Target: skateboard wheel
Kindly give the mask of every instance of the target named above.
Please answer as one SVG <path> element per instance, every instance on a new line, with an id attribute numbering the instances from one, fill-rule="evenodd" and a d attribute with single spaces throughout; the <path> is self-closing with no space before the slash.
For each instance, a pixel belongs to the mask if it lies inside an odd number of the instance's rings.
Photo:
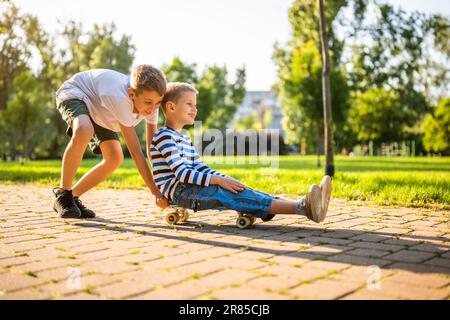
<path id="1" fill-rule="evenodd" d="M 238 212 L 238 217 L 246 217 L 250 219 L 250 225 L 253 225 L 256 221 L 256 217 L 252 215 L 244 213 Z"/>
<path id="2" fill-rule="evenodd" d="M 180 219 L 180 217 L 178 213 L 177 212 L 173 212 L 166 215 L 166 221 L 169 225 L 173 225 L 177 223 Z"/>
<path id="3" fill-rule="evenodd" d="M 236 223 L 237 227 L 241 229 L 244 229 L 250 226 L 251 225 L 251 221 L 250 217 L 241 215 L 237 218 Z"/>

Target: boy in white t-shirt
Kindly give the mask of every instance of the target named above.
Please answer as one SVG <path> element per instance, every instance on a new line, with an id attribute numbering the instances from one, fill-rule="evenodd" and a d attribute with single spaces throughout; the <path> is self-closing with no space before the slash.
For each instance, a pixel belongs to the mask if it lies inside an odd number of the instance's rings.
<path id="1" fill-rule="evenodd" d="M 151 192 L 155 196 L 157 206 L 164 207 L 168 206 L 168 201 L 161 193 L 155 184 L 150 169 L 140 146 L 139 140 L 134 127 L 145 118 L 146 124 L 147 151 L 157 128 L 158 109 L 166 89 L 166 78 L 160 70 L 150 65 L 139 65 L 133 69 L 131 77 L 112 70 L 96 69 L 78 73 L 64 83 L 56 93 L 56 100 L 57 108 L 68 125 L 67 133 L 71 139 L 66 148 L 62 161 L 61 181 L 60 186 L 53 189 L 56 198 L 53 206 L 54 210 L 64 218 L 95 218 L 95 213 L 83 205 L 79 199 L 80 196 L 106 179 L 123 162 L 123 155 L 119 139 L 118 132 L 122 133 L 128 149 L 140 173 Z M 76 184 L 72 186 L 73 180 L 80 165 L 85 149 L 88 144 L 93 152 L 103 156 L 103 160 L 84 175 Z"/>

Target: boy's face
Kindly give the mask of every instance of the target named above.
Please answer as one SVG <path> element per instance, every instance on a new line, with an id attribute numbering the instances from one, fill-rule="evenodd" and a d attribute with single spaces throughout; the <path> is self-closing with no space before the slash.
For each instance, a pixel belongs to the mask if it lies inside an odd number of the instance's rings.
<path id="1" fill-rule="evenodd" d="M 156 91 L 145 91 L 145 90 L 138 95 L 136 95 L 136 90 L 132 88 L 128 88 L 128 94 L 130 98 L 133 102 L 133 111 L 141 115 L 146 116 L 152 114 L 155 110 L 159 108 L 163 96 L 159 95 Z"/>
<path id="2" fill-rule="evenodd" d="M 181 94 L 181 96 L 177 100 L 176 104 L 173 104 L 173 108 L 170 108 L 170 117 L 175 120 L 182 125 L 190 125 L 194 124 L 195 118 L 197 113 L 196 98 L 196 93 L 188 91 Z"/>

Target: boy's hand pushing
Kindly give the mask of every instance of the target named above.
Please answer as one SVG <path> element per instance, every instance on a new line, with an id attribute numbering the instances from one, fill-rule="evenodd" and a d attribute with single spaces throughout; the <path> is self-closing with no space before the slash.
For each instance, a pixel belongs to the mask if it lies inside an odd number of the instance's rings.
<path id="1" fill-rule="evenodd" d="M 163 196 L 161 192 L 158 192 L 154 194 L 155 196 L 155 202 L 157 206 L 163 209 L 169 206 L 169 202 L 168 199 Z"/>
<path id="2" fill-rule="evenodd" d="M 234 178 L 218 176 L 214 175 L 211 179 L 210 184 L 217 185 L 218 185 L 224 189 L 233 193 L 236 194 L 242 191 L 247 187 L 238 181 L 233 179 Z"/>

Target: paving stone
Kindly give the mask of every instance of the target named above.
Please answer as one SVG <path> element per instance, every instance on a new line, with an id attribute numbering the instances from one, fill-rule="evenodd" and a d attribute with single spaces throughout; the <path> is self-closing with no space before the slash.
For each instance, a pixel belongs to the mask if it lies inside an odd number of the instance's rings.
<path id="1" fill-rule="evenodd" d="M 98 288 L 95 288 L 94 292 L 102 297 L 109 299 L 123 299 L 127 297 L 142 294 L 149 291 L 154 287 L 145 282 L 139 281 L 131 281 L 129 282 L 120 282 Z"/>
<path id="2" fill-rule="evenodd" d="M 442 289 L 432 289 L 410 285 L 400 284 L 398 282 L 388 280 L 381 282 L 381 289 L 385 295 L 389 295 L 398 299 L 430 299 L 435 300 L 446 299 L 450 294 L 450 288 Z"/>
<path id="3" fill-rule="evenodd" d="M 348 282 L 337 281 L 324 279 L 309 283 L 301 285 L 289 291 L 293 294 L 299 299 L 304 299 L 308 300 L 313 299 L 323 299 L 328 300 L 333 299 L 337 299 L 358 289 L 361 285 L 360 283 Z"/>
<path id="4" fill-rule="evenodd" d="M 418 273 L 433 273 L 448 276 L 450 275 L 450 271 L 446 268 L 443 268 L 438 266 L 413 263 L 397 262 L 389 265 L 387 268 L 393 269 L 410 271 Z"/>
<path id="5" fill-rule="evenodd" d="M 431 274 L 421 274 L 412 272 L 404 271 L 400 271 L 393 275 L 389 277 L 389 281 L 398 282 L 414 286 L 422 287 L 439 288 L 443 288 L 450 283 L 450 277 L 442 276 L 444 275 L 429 273 Z"/>
<path id="6" fill-rule="evenodd" d="M 413 250 L 401 250 L 401 251 L 382 257 L 385 259 L 397 261 L 412 262 L 419 263 L 424 261 L 434 256 L 433 255 L 432 253 L 415 251 Z"/>
<path id="7" fill-rule="evenodd" d="M 443 222 L 449 211 L 411 208 L 366 207 L 364 202 L 349 202 L 333 198 L 326 222 L 317 225 L 305 218 L 278 216 L 269 223 L 257 223 L 252 229 L 242 230 L 235 228 L 236 213 L 229 211 L 218 214 L 214 211 L 197 212 L 184 225 L 166 226 L 163 215 L 148 198 L 148 191 L 95 189 L 84 196 L 83 201 L 97 212 L 98 216 L 93 220 L 61 219 L 51 209 L 51 188 L 28 185 L 25 191 L 21 185 L 0 185 L 0 295 L 1 299 L 244 299 L 449 299 L 450 282 L 450 224 Z M 68 271 L 80 268 L 80 287 L 67 286 L 73 277 Z M 374 275 L 379 275 L 381 290 L 370 290 Z"/>
<path id="8" fill-rule="evenodd" d="M 229 288 L 215 292 L 211 294 L 214 298 L 220 299 L 235 300 L 233 299 L 242 300 L 242 299 L 249 300 L 281 300 L 292 299 L 292 297 L 287 294 L 280 294 L 249 287 L 239 287 L 237 288 Z"/>
<path id="9" fill-rule="evenodd" d="M 126 281 L 139 281 L 144 283 L 150 287 L 167 286 L 184 280 L 189 278 L 189 275 L 184 272 L 179 272 L 175 269 L 170 271 L 166 270 L 156 269 L 144 269 L 128 272 L 118 275 L 117 277 Z"/>
<path id="10" fill-rule="evenodd" d="M 367 285 L 368 280 L 370 284 L 370 277 L 375 274 L 369 267 L 365 266 L 352 266 L 352 267 L 345 269 L 331 275 L 329 279 L 338 281 L 349 282 L 354 282 Z M 394 273 L 394 271 L 387 269 L 380 268 L 378 271 L 379 273 L 379 281 L 382 281 L 384 278 L 389 276 Z"/>
<path id="11" fill-rule="evenodd" d="M 377 250 L 387 251 L 392 252 L 392 253 L 406 248 L 404 247 L 406 246 L 388 244 L 384 243 L 368 242 L 361 241 L 357 241 L 350 244 L 348 245 L 357 248 L 363 248 Z"/>
<path id="12" fill-rule="evenodd" d="M 82 293 L 70 294 L 59 299 L 70 300 L 106 300 L 106 298 L 103 298 L 96 295 L 87 293 L 85 292 L 80 292 Z"/>
<path id="13" fill-rule="evenodd" d="M 391 254 L 387 251 L 376 250 L 368 249 L 356 249 L 352 250 L 345 252 L 350 255 L 354 255 L 368 257 L 374 257 L 374 258 L 386 256 L 386 255 Z"/>
<path id="14" fill-rule="evenodd" d="M 338 255 L 330 257 L 329 257 L 327 261 L 333 261 L 347 263 L 353 265 L 363 265 L 368 266 L 375 265 L 381 267 L 389 264 L 391 262 L 385 259 L 376 258 L 364 257 L 348 255 L 349 254 L 341 254 L 343 255 Z"/>
<path id="15" fill-rule="evenodd" d="M 425 262 L 426 265 L 430 265 L 442 267 L 450 269 L 450 259 L 444 258 L 434 258 Z"/>
<path id="16" fill-rule="evenodd" d="M 144 294 L 134 296 L 132 299 L 141 300 L 153 300 L 157 299 L 164 300 L 181 300 L 194 299 L 194 298 L 205 294 L 209 292 L 209 288 L 202 285 L 200 286 L 196 283 L 183 283 L 164 288 L 157 289 Z"/>
<path id="17" fill-rule="evenodd" d="M 263 277 L 259 277 L 255 279 L 248 282 L 247 284 L 264 290 L 275 291 L 288 291 L 287 289 L 296 285 L 299 283 L 299 280 L 291 277 L 285 276 L 279 275 L 281 276 Z"/>
<path id="18" fill-rule="evenodd" d="M 24 274 L 17 273 L 13 273 L 9 272 L 10 273 L 0 274 L 0 291 L 4 293 L 9 293 L 9 292 L 25 288 L 44 283 L 47 281 L 36 277 Z"/>
<path id="19" fill-rule="evenodd" d="M 211 289 L 225 287 L 237 283 L 246 282 L 249 280 L 257 277 L 257 274 L 246 271 L 238 270 L 225 270 L 221 271 L 202 277 L 201 278 L 201 285 Z"/>
<path id="20" fill-rule="evenodd" d="M 399 299 L 394 296 L 390 295 L 384 290 L 370 290 L 366 288 L 363 289 L 359 290 L 358 290 L 342 297 L 340 300 L 395 300 Z"/>
<path id="21" fill-rule="evenodd" d="M 38 289 L 30 288 L 26 289 L 24 289 L 12 292 L 2 292 L 4 294 L 0 294 L 0 300 L 47 300 L 52 299 L 52 294 L 47 292 L 43 292 Z"/>
<path id="22" fill-rule="evenodd" d="M 438 253 L 442 254 L 448 252 L 450 249 L 450 245 L 446 245 L 442 244 L 443 245 L 439 245 L 432 243 L 422 243 L 420 244 L 414 245 L 409 247 L 409 249 L 414 250 L 423 251 L 427 252 Z"/>
<path id="23" fill-rule="evenodd" d="M 126 259 L 121 260 L 121 259 L 114 258 L 114 259 L 97 262 L 90 262 L 79 266 L 83 273 L 89 273 L 91 272 L 109 274 L 117 274 L 138 269 L 137 265 L 127 263 Z"/>
<path id="24" fill-rule="evenodd" d="M 269 266 L 255 270 L 259 277 L 268 276 L 279 276 L 289 278 L 294 280 L 300 283 L 306 281 L 310 281 L 314 279 L 328 275 L 330 271 L 326 269 L 317 268 L 313 266 L 309 267 L 306 266 L 297 268 L 289 267 L 279 265 L 277 266 Z"/>

